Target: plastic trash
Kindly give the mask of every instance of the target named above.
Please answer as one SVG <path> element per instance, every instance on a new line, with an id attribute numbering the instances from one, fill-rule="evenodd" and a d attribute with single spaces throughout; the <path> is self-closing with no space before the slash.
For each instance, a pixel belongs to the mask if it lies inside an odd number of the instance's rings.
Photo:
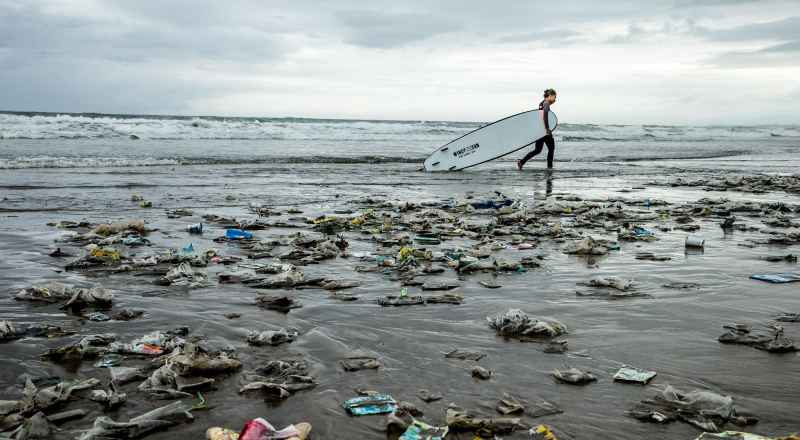
<path id="1" fill-rule="evenodd" d="M 498 209 L 503 207 L 510 206 L 515 202 L 511 199 L 503 199 L 501 200 L 488 200 L 477 202 L 473 202 L 469 204 L 473 209 Z"/>
<path id="2" fill-rule="evenodd" d="M 628 366 L 623 366 L 613 377 L 614 381 L 628 383 L 636 383 L 645 385 L 651 381 L 657 374 L 656 372 L 642 370 Z"/>
<path id="3" fill-rule="evenodd" d="M 436 392 L 432 392 L 426 389 L 422 389 L 417 392 L 417 397 L 418 397 L 425 402 L 428 403 L 436 401 L 443 399 L 443 394 Z"/>
<path id="4" fill-rule="evenodd" d="M 191 224 L 187 226 L 187 232 L 191 234 L 202 234 L 203 232 L 203 223 L 198 223 L 194 224 Z"/>
<path id="5" fill-rule="evenodd" d="M 573 367 L 566 370 L 559 370 L 557 369 L 552 372 L 553 377 L 560 382 L 578 385 L 584 385 L 597 380 L 597 379 L 591 372 L 583 371 Z"/>
<path id="6" fill-rule="evenodd" d="M 344 370 L 349 372 L 354 371 L 369 369 L 377 369 L 381 367 L 380 363 L 377 359 L 373 357 L 363 356 L 352 356 L 340 361 L 340 365 L 342 366 Z"/>
<path id="7" fill-rule="evenodd" d="M 446 422 L 451 431 L 480 431 L 484 438 L 488 435 L 510 433 L 524 427 L 519 418 L 499 417 L 495 418 L 474 416 L 470 414 L 462 408 L 450 404 L 446 412 Z"/>
<path id="8" fill-rule="evenodd" d="M 733 404 L 733 399 L 729 396 L 723 396 L 706 390 L 696 390 L 685 393 L 668 385 L 659 393 L 652 398 L 643 400 L 627 413 L 638 420 L 659 423 L 666 423 L 679 420 L 690 424 L 705 431 L 718 432 L 723 425 L 736 417 L 736 410 Z"/>
<path id="9" fill-rule="evenodd" d="M 211 427 L 206 430 L 206 440 L 239 440 L 239 433 L 230 429 L 219 427 Z"/>
<path id="10" fill-rule="evenodd" d="M 796 435 L 791 435 L 784 437 L 768 437 L 750 433 L 735 431 L 723 431 L 725 432 L 715 433 L 706 432 L 695 438 L 695 440 L 800 440 L 800 436 Z"/>
<path id="11" fill-rule="evenodd" d="M 253 238 L 253 233 L 239 229 L 226 229 L 226 238 L 236 240 L 244 239 L 249 240 Z"/>
<path id="12" fill-rule="evenodd" d="M 125 245 L 130 247 L 141 246 L 149 245 L 150 241 L 140 236 L 130 236 L 123 239 L 122 242 Z"/>
<path id="13" fill-rule="evenodd" d="M 116 354 L 107 354 L 100 359 L 94 363 L 94 367 L 99 368 L 110 368 L 119 366 L 122 362 L 123 356 Z"/>
<path id="14" fill-rule="evenodd" d="M 458 349 L 455 349 L 445 354 L 445 358 L 452 359 L 469 360 L 478 361 L 486 356 L 486 354 L 478 352 Z"/>
<path id="15" fill-rule="evenodd" d="M 784 322 L 800 322 L 800 313 L 794 313 L 786 312 L 774 317 L 775 321 Z"/>
<path id="16" fill-rule="evenodd" d="M 126 422 L 117 422 L 105 416 L 98 417 L 94 422 L 93 427 L 80 436 L 78 440 L 105 440 L 111 438 L 139 438 L 149 433 L 194 420 L 194 418 L 182 402 L 178 401 L 133 418 Z"/>
<path id="17" fill-rule="evenodd" d="M 189 244 L 181 249 L 181 254 L 185 255 L 189 255 L 194 254 L 195 250 L 193 246 L 193 243 L 189 243 Z"/>
<path id="18" fill-rule="evenodd" d="M 492 375 L 491 371 L 483 367 L 479 366 L 474 366 L 471 371 L 471 376 L 478 379 L 482 380 L 486 380 L 490 379 Z"/>
<path id="19" fill-rule="evenodd" d="M 800 273 L 775 273 L 773 274 L 755 274 L 750 276 L 751 280 L 752 279 L 778 284 L 783 283 L 800 282 Z"/>
<path id="20" fill-rule="evenodd" d="M 778 325 L 770 325 L 755 329 L 746 324 L 732 324 L 723 326 L 727 331 L 717 339 L 720 343 L 748 345 L 758 349 L 773 353 L 786 353 L 800 350 L 800 347 L 796 346 L 793 340 L 784 336 L 784 331 L 782 327 Z"/>
<path id="21" fill-rule="evenodd" d="M 415 237 L 414 241 L 420 244 L 427 245 L 436 245 L 441 244 L 441 243 L 440 239 L 432 237 L 428 237 L 418 236 L 416 237 Z"/>
<path id="22" fill-rule="evenodd" d="M 301 438 L 301 431 L 294 425 L 290 425 L 280 430 L 277 429 L 266 420 L 262 418 L 257 418 L 247 422 L 239 435 L 239 440 L 277 440 L 282 439 L 305 438 L 306 432 Z"/>
<path id="23" fill-rule="evenodd" d="M 422 422 L 415 420 L 412 423 L 399 439 L 400 440 L 442 440 L 447 434 L 449 430 L 448 426 L 440 427 L 432 426 Z"/>
<path id="24" fill-rule="evenodd" d="M 548 426 L 542 424 L 531 428 L 528 433 L 531 438 L 538 440 L 558 440 L 556 436 Z"/>
<path id="25" fill-rule="evenodd" d="M 247 338 L 247 342 L 252 345 L 259 346 L 263 346 L 267 345 L 276 346 L 286 343 L 291 343 L 299 336 L 299 332 L 293 330 L 281 329 L 277 331 L 270 330 L 261 332 L 253 331 L 249 332 Z"/>
<path id="26" fill-rule="evenodd" d="M 693 235 L 695 236 L 687 236 L 685 243 L 685 247 L 688 248 L 704 248 L 705 240 L 705 239 L 700 236 L 699 236 Z"/>
<path id="27" fill-rule="evenodd" d="M 411 296 L 399 296 L 389 295 L 387 296 L 379 297 L 377 301 L 379 305 L 386 307 L 387 306 L 398 306 L 417 305 L 421 305 L 426 303 L 425 299 L 421 296 L 417 295 Z"/>
<path id="28" fill-rule="evenodd" d="M 518 309 L 509 309 L 508 311 L 487 318 L 490 327 L 496 330 L 497 334 L 500 336 L 522 338 L 531 338 L 554 337 L 567 333 L 566 326 L 554 320 L 546 321 L 530 317 L 524 312 Z"/>
<path id="29" fill-rule="evenodd" d="M 111 318 L 107 315 L 101 312 L 94 312 L 87 314 L 86 317 L 88 320 L 98 322 L 102 322 L 111 320 Z"/>
<path id="30" fill-rule="evenodd" d="M 93 390 L 89 396 L 89 400 L 91 400 L 103 404 L 107 410 L 112 410 L 124 404 L 127 400 L 127 394 L 123 393 L 118 393 L 113 391 L 97 390 Z"/>
<path id="31" fill-rule="evenodd" d="M 394 398 L 388 395 L 377 394 L 375 395 L 352 398 L 344 402 L 343 406 L 348 413 L 355 416 L 369 415 L 386 413 L 390 413 L 397 410 L 397 403 Z"/>

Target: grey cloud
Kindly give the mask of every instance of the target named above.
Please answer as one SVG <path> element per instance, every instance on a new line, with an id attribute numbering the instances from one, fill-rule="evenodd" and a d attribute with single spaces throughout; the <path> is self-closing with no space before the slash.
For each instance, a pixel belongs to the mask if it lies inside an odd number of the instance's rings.
<path id="1" fill-rule="evenodd" d="M 765 53 L 791 53 L 800 52 L 800 40 L 794 41 L 776 45 L 765 48 L 759 51 Z"/>
<path id="2" fill-rule="evenodd" d="M 721 30 L 707 30 L 702 34 L 711 40 L 728 42 L 767 41 L 781 41 L 781 43 L 770 45 L 757 50 L 745 51 L 730 51 L 711 58 L 710 63 L 717 66 L 728 68 L 742 68 L 788 66 L 800 66 L 800 16 L 793 16 L 782 20 L 762 23 L 758 23 Z"/>
<path id="3" fill-rule="evenodd" d="M 32 55 L 35 63 L 37 53 L 44 53 L 47 57 L 58 56 L 118 60 L 122 59 L 133 62 L 157 59 L 173 61 L 202 59 L 225 61 L 258 59 L 268 61 L 277 59 L 289 49 L 280 35 L 248 26 L 210 26 L 199 29 L 161 20 L 131 19 L 120 13 L 120 18 L 79 17 L 56 15 L 47 11 L 32 2 L 21 8 L 0 7 L 0 46 Z"/>
<path id="4" fill-rule="evenodd" d="M 316 87 L 312 94 L 324 95 L 339 81 L 346 83 L 349 78 L 327 74 L 330 70 L 351 68 L 334 59 L 318 59 L 350 43 L 348 57 L 393 56 L 371 50 L 377 48 L 386 53 L 401 47 L 407 57 L 440 56 L 435 51 L 457 50 L 461 56 L 471 50 L 498 43 L 509 45 L 508 54 L 498 54 L 498 60 L 516 57 L 514 44 L 541 44 L 545 46 L 571 46 L 577 52 L 590 50 L 607 36 L 593 31 L 630 23 L 626 32 L 611 39 L 611 43 L 637 44 L 652 37 L 667 35 L 698 36 L 734 50 L 737 42 L 758 39 L 769 46 L 760 51 L 730 55 L 741 65 L 761 58 L 773 63 L 788 63 L 796 54 L 799 8 L 784 8 L 789 19 L 719 30 L 697 27 L 692 20 L 703 23 L 716 16 L 742 14 L 733 0 L 653 0 L 645 5 L 639 0 L 575 0 L 545 9 L 540 3 L 520 0 L 501 5 L 483 0 L 409 0 L 401 2 L 387 0 L 322 2 L 310 0 L 171 0 L 86 0 L 65 3 L 48 0 L 0 0 L 0 83 L 3 89 L 0 105 L 6 109 L 72 111 L 139 112 L 184 111 L 197 100 L 221 100 L 250 93 L 269 99 L 276 88 L 285 96 L 301 87 Z M 430 80 L 445 82 L 459 66 L 442 67 L 431 62 Z M 377 76 L 403 65 L 399 62 L 386 67 L 365 63 Z M 358 88 L 367 94 L 383 85 L 370 82 Z M 289 92 L 287 84 L 295 84 Z"/>
<path id="5" fill-rule="evenodd" d="M 607 43 L 614 44 L 623 44 L 634 43 L 640 40 L 646 36 L 651 34 L 645 28 L 635 23 L 628 24 L 627 30 L 625 34 L 615 35 L 607 39 Z"/>
<path id="6" fill-rule="evenodd" d="M 764 1 L 762 0 L 678 0 L 674 3 L 676 8 L 698 7 L 711 6 L 718 6 L 722 5 L 726 6 L 735 5 L 747 4 L 751 4 Z"/>
<path id="7" fill-rule="evenodd" d="M 568 29 L 548 29 L 544 30 L 508 34 L 500 37 L 496 41 L 500 43 L 537 43 L 553 47 L 567 46 L 581 41 L 582 33 Z"/>
<path id="8" fill-rule="evenodd" d="M 800 40 L 800 16 L 793 16 L 781 20 L 759 23 L 750 24 L 724 29 L 699 29 L 699 33 L 705 38 L 716 41 L 736 42 L 749 41 L 772 41 Z"/>
<path id="9" fill-rule="evenodd" d="M 400 13 L 389 13 L 377 11 L 361 11 L 354 10 L 341 12 L 337 14 L 343 24 L 347 27 L 349 35 L 345 40 L 349 43 L 365 47 L 376 48 L 389 48 L 401 46 L 426 39 L 436 35 L 452 32 L 460 29 L 459 25 L 445 18 L 422 14 Z"/>
<path id="10" fill-rule="evenodd" d="M 710 63 L 717 66 L 727 68 L 755 68 L 768 67 L 791 66 L 800 67 L 800 40 L 769 46 L 758 50 L 750 51 L 734 51 L 721 54 L 711 59 Z"/>

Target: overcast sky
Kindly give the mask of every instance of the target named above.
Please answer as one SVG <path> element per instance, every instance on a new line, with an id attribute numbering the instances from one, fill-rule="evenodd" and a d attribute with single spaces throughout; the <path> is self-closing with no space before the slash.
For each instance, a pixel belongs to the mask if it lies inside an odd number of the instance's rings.
<path id="1" fill-rule="evenodd" d="M 538 105 L 543 88 L 556 87 L 560 98 L 554 109 L 562 122 L 685 124 L 800 123 L 800 1 L 696 0 L 659 0 L 471 1 L 352 1 L 192 0 L 188 1 L 110 0 L 41 1 L 31 0 L 0 0 L 0 110 L 182 114 L 489 121 Z"/>

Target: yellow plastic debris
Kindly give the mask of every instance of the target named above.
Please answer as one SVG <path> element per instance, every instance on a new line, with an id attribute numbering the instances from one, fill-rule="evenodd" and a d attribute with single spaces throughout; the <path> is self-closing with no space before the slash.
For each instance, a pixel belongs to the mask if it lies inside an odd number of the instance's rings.
<path id="1" fill-rule="evenodd" d="M 531 429 L 531 433 L 535 439 L 550 440 L 558 440 L 555 435 L 548 426 L 541 424 L 536 427 Z"/>
<path id="2" fill-rule="evenodd" d="M 118 250 L 111 248 L 102 248 L 98 247 L 94 248 L 90 251 L 90 256 L 103 259 L 109 259 L 113 261 L 117 261 L 120 260 L 120 254 Z"/>

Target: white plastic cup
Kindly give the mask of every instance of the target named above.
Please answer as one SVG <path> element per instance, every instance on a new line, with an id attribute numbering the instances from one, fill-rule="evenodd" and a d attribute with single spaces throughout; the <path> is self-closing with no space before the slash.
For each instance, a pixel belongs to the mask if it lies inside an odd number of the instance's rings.
<path id="1" fill-rule="evenodd" d="M 705 239 L 700 236 L 695 235 L 691 236 L 687 236 L 685 243 L 685 247 L 690 248 L 704 248 Z"/>

